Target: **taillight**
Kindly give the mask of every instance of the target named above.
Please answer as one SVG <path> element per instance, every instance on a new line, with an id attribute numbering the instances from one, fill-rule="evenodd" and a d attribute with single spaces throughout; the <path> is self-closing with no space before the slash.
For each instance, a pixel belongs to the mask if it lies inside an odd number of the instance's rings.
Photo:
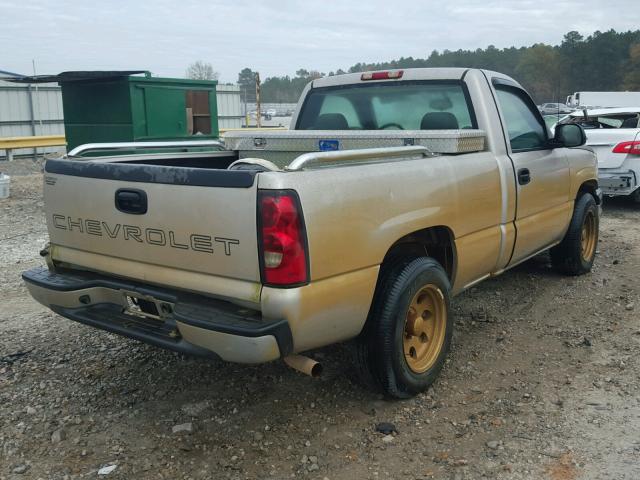
<path id="1" fill-rule="evenodd" d="M 613 149 L 612 152 L 615 153 L 629 154 L 636 155 L 640 155 L 640 141 L 626 141 L 617 144 Z"/>
<path id="2" fill-rule="evenodd" d="M 261 273 L 263 283 L 276 286 L 294 286 L 308 283 L 308 268 L 307 247 L 305 227 L 299 200 L 295 192 L 288 190 L 277 191 L 273 190 L 264 190 L 259 192 L 258 199 L 258 226 L 259 232 Z"/>
<path id="3" fill-rule="evenodd" d="M 361 78 L 362 81 L 373 80 L 396 79 L 402 78 L 403 74 L 403 70 L 397 70 L 393 71 L 369 72 L 362 73 Z"/>

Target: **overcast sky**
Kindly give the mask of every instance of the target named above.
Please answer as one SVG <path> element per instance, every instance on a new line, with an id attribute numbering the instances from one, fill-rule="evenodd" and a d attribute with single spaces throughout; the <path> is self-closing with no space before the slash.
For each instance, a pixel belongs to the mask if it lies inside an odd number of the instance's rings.
<path id="1" fill-rule="evenodd" d="M 640 29 L 640 2 L 636 0 L 505 0 L 428 1 L 410 0 L 369 0 L 365 2 L 322 0 L 221 1 L 165 0 L 146 1 L 124 0 L 0 0 L 0 69 L 26 74 L 32 73 L 32 58 L 39 74 L 51 74 L 66 70 L 105 69 L 144 69 L 163 76 L 183 76 L 187 65 L 196 60 L 210 62 L 224 81 L 235 81 L 243 66 L 259 71 L 262 77 L 295 73 L 298 68 L 315 69 L 325 72 L 348 67 L 360 61 L 372 62 L 389 60 L 403 56 L 426 57 L 432 50 L 484 48 L 491 44 L 497 47 L 524 46 L 539 42 L 558 44 L 567 31 L 576 30 L 586 35 L 596 31 Z"/>

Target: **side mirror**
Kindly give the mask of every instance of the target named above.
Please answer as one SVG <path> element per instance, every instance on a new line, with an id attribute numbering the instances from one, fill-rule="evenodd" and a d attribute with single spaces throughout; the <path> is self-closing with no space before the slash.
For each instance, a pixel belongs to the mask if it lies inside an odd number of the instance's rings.
<path id="1" fill-rule="evenodd" d="M 582 127 L 577 124 L 572 124 L 557 124 L 555 127 L 555 134 L 553 140 L 554 146 L 561 147 L 577 147 L 586 144 L 586 136 Z"/>

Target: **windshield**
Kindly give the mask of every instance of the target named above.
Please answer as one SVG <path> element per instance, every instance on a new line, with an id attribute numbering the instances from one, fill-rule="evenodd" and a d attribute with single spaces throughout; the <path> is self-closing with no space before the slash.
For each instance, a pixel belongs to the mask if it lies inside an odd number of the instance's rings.
<path id="1" fill-rule="evenodd" d="M 383 129 L 424 130 L 463 129 L 476 128 L 475 119 L 472 114 L 462 83 L 458 82 L 411 82 L 377 83 L 330 87 L 311 90 L 303 104 L 297 124 L 298 130 L 376 130 Z"/>

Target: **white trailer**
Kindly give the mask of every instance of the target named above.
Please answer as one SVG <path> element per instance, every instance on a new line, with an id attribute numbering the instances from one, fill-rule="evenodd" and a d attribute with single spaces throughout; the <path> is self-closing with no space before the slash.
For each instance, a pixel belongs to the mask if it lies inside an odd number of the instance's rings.
<path id="1" fill-rule="evenodd" d="M 581 92 L 576 92 L 567 97 L 567 106 L 574 108 L 586 107 L 595 108 L 634 107 L 640 106 L 640 92 L 632 92 L 628 91 L 622 92 L 595 92 L 583 91 Z"/>

